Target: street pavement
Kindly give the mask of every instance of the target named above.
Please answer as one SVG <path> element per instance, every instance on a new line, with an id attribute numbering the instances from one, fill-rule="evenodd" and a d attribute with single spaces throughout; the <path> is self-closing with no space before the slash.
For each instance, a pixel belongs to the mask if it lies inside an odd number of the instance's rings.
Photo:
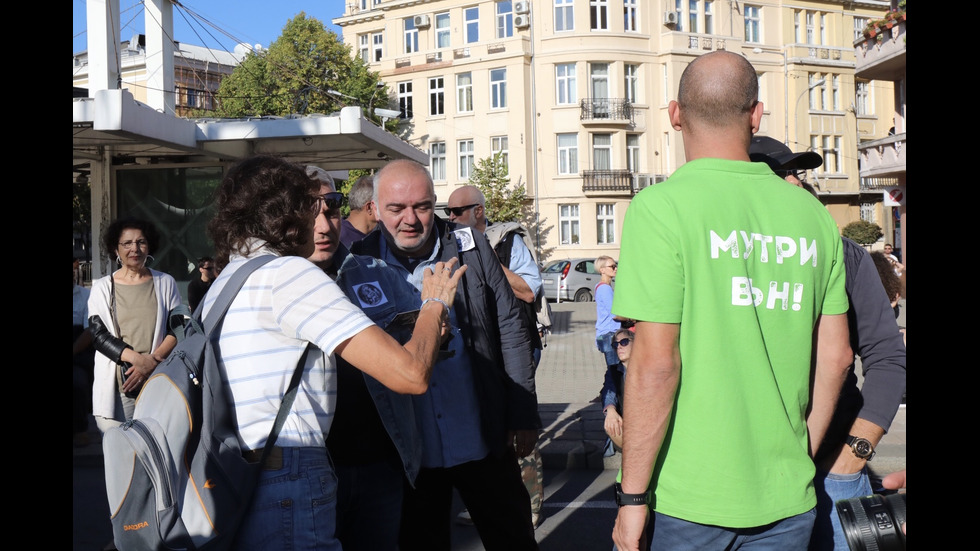
<path id="1" fill-rule="evenodd" d="M 596 400 L 603 381 L 605 364 L 594 343 L 595 303 L 553 303 L 553 327 L 542 355 L 536 378 L 540 414 L 544 426 L 539 443 L 545 467 L 545 497 L 541 523 L 535 534 L 543 551 L 611 549 L 610 535 L 616 513 L 612 490 L 621 455 L 603 459 L 602 451 L 605 438 L 601 409 Z M 100 436 L 92 421 L 90 429 L 91 445 L 74 449 L 73 542 L 75 551 L 100 550 L 112 537 L 104 486 Z M 875 479 L 905 467 L 906 452 L 905 439 L 906 409 L 904 403 L 898 412 L 891 428 L 877 448 L 877 454 L 869 466 Z M 474 527 L 453 524 L 453 551 L 480 551 L 484 549 Z M 903 301 L 899 325 L 905 326 L 905 310 Z M 463 508 L 457 497 L 453 509 L 453 515 Z"/>

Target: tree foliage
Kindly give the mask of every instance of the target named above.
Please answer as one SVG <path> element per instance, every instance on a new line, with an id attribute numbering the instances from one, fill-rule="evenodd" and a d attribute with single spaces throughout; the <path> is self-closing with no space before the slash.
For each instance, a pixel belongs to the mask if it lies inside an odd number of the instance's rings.
<path id="1" fill-rule="evenodd" d="M 869 245 L 878 241 L 883 235 L 883 231 L 877 224 L 862 220 L 849 223 L 842 229 L 842 235 L 862 245 Z"/>
<path id="2" fill-rule="evenodd" d="M 219 105 L 217 112 L 219 116 L 230 117 L 319 113 L 331 113 L 346 105 L 359 105 L 365 108 L 365 115 L 377 121 L 372 108 L 376 106 L 388 106 L 388 90 L 375 72 L 370 71 L 361 58 L 353 55 L 351 49 L 334 32 L 327 30 L 322 22 L 301 12 L 285 25 L 280 36 L 265 51 L 249 53 L 240 65 L 223 80 L 218 92 Z M 338 97 L 327 91 L 334 90 L 347 97 Z"/>
<path id="3" fill-rule="evenodd" d="M 508 170 L 503 157 L 498 155 L 481 159 L 476 164 L 469 178 L 469 183 L 479 188 L 484 195 L 486 200 L 485 206 L 487 219 L 496 222 L 511 221 L 525 223 L 528 216 L 526 188 L 519 183 L 515 186 L 511 186 Z"/>

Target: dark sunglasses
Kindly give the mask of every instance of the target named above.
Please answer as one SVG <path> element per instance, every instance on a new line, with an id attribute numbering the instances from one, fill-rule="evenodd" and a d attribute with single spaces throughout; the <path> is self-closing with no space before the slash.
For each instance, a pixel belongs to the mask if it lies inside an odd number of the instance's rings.
<path id="1" fill-rule="evenodd" d="M 805 180 L 807 170 L 780 170 L 775 172 L 779 177 L 784 179 L 788 176 L 793 176 L 801 182 Z"/>
<path id="2" fill-rule="evenodd" d="M 322 204 L 326 206 L 328 216 L 335 216 L 339 215 L 343 200 L 343 194 L 339 192 L 332 192 L 320 195 L 319 195 L 313 206 L 313 210 L 316 215 L 320 214 Z"/>
<path id="3" fill-rule="evenodd" d="M 455 216 L 460 216 L 467 210 L 474 207 L 478 206 L 480 204 L 471 204 L 466 206 L 454 207 L 445 207 L 444 211 L 447 216 L 451 214 Z"/>
<path id="4" fill-rule="evenodd" d="M 619 347 L 624 347 L 630 345 L 632 340 L 631 338 L 624 338 L 618 341 L 613 341 L 616 346 Z"/>

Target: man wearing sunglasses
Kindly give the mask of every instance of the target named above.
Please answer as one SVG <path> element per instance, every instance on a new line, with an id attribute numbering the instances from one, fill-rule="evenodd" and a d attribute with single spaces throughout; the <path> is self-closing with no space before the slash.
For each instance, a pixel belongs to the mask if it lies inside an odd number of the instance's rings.
<path id="1" fill-rule="evenodd" d="M 336 255 L 341 246 L 340 238 L 342 194 L 336 191 L 333 179 L 328 172 L 321 168 L 311 165 L 306 168 L 307 175 L 312 179 L 320 182 L 319 198 L 316 208 L 313 239 L 314 243 L 314 252 L 308 259 L 326 272 L 330 277 L 335 277 L 338 269 L 346 253 L 346 247 L 342 248 L 344 254 Z"/>
<path id="2" fill-rule="evenodd" d="M 485 196 L 477 186 L 467 185 L 456 189 L 450 194 L 445 212 L 452 222 L 470 227 L 486 235 L 500 262 L 509 283 L 520 303 L 522 315 L 526 324 L 534 355 L 535 368 L 539 363 L 543 347 L 541 335 L 538 330 L 538 316 L 536 304 L 547 306 L 542 294 L 543 284 L 538 266 L 533 254 L 524 242 L 523 237 L 528 232 L 518 223 L 489 223 L 486 217 Z M 531 498 L 532 524 L 537 527 L 543 502 L 543 464 L 539 449 L 537 445 L 529 456 L 519 458 L 522 476 Z M 472 522 L 468 510 L 463 510 L 456 521 L 467 524 Z"/>

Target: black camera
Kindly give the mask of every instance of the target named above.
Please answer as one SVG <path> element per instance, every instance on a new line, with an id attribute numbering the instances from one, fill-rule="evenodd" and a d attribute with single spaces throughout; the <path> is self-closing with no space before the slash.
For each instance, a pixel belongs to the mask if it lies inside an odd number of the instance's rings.
<path id="1" fill-rule="evenodd" d="M 838 501 L 836 507 L 850 551 L 878 550 L 883 551 L 906 550 L 906 537 L 902 530 L 902 526 L 906 521 L 906 493 L 893 493 L 886 495 L 875 495 Z"/>

